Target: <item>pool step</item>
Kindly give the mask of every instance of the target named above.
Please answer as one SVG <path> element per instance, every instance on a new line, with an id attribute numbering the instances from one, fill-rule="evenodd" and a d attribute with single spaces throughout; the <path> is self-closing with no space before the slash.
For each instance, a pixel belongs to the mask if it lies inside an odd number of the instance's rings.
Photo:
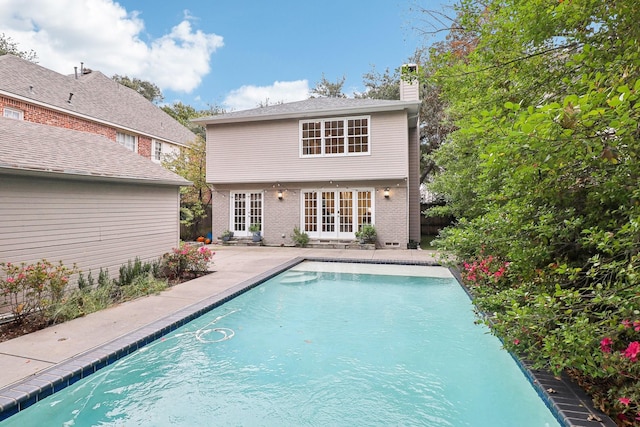
<path id="1" fill-rule="evenodd" d="M 282 278 L 280 282 L 284 284 L 304 284 L 313 282 L 318 280 L 318 276 L 313 274 L 309 274 L 302 272 L 289 272 Z"/>

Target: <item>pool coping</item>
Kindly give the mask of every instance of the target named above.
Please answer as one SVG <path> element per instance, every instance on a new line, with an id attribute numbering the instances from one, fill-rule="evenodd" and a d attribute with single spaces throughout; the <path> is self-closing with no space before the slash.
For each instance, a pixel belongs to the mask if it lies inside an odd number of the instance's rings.
<path id="1" fill-rule="evenodd" d="M 247 291 L 261 284 L 286 270 L 306 261 L 341 263 L 441 266 L 438 262 L 402 260 L 382 260 L 314 257 L 308 256 L 294 258 L 249 279 L 243 281 L 217 294 L 190 305 L 113 340 L 89 350 L 55 365 L 29 377 L 0 389 L 0 422 L 10 417 L 52 394 L 65 388 L 126 356 Z M 609 417 L 596 409 L 587 394 L 566 376 L 556 377 L 549 372 L 531 369 L 529 363 L 520 360 L 512 354 L 512 356 L 537 392 L 559 422 L 566 427 L 615 427 L 616 425 Z M 449 269 L 458 282 L 462 285 L 459 273 L 454 269 Z"/>

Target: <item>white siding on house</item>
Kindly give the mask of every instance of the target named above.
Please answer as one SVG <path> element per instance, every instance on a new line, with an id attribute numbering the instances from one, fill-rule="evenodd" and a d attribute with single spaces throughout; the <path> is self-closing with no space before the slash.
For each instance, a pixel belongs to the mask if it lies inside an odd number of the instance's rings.
<path id="1" fill-rule="evenodd" d="M 209 125 L 207 129 L 207 159 L 207 181 L 216 184 L 234 183 L 304 181 L 374 180 L 383 178 L 402 179 L 409 175 L 407 142 L 408 130 L 406 111 L 372 114 L 370 126 L 370 155 L 354 156 L 300 157 L 299 119 L 280 120 L 234 124 Z"/>
<path id="2" fill-rule="evenodd" d="M 16 263 L 23 262 L 29 263 L 45 258 L 52 262 L 62 261 L 70 267 L 74 262 L 86 273 L 92 271 L 95 279 L 100 268 L 108 268 L 111 275 L 116 275 L 120 266 L 137 257 L 143 260 L 152 260 L 169 251 L 179 243 L 179 200 L 178 187 L 62 180 L 27 177 L 0 176 L 0 261 Z"/>

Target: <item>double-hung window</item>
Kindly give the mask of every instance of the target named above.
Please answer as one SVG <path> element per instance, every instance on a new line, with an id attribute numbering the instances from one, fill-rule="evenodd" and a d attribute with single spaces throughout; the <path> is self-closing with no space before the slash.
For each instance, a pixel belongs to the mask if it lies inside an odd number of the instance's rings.
<path id="1" fill-rule="evenodd" d="M 3 117 L 8 118 L 19 120 L 24 120 L 24 114 L 22 110 L 17 109 L 8 107 L 4 107 L 3 112 Z"/>
<path id="2" fill-rule="evenodd" d="M 137 141 L 136 136 L 119 132 L 117 132 L 116 139 L 116 141 L 128 149 L 135 152 L 137 151 L 136 143 Z"/>
<path id="3" fill-rule="evenodd" d="M 157 163 L 161 162 L 163 153 L 163 145 L 161 141 L 153 140 L 153 145 L 152 160 Z"/>
<path id="4" fill-rule="evenodd" d="M 369 129 L 370 119 L 368 115 L 358 117 L 332 118 L 300 121 L 300 157 L 357 155 L 370 154 L 370 133 Z"/>

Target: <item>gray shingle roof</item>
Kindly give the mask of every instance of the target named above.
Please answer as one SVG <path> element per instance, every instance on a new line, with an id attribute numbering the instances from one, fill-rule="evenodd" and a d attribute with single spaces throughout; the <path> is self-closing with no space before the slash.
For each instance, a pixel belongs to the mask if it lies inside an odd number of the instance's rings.
<path id="1" fill-rule="evenodd" d="M 77 178 L 85 178 L 119 180 L 175 185 L 190 185 L 189 181 L 153 162 L 138 155 L 106 137 L 100 135 L 0 117 L 0 173 L 40 173 Z"/>
<path id="2" fill-rule="evenodd" d="M 306 100 L 295 102 L 274 105 L 258 108 L 227 113 L 213 116 L 194 119 L 193 122 L 205 124 L 241 122 L 294 118 L 315 117 L 325 115 L 365 114 L 375 112 L 406 110 L 413 114 L 417 114 L 420 105 L 419 101 L 378 100 L 374 99 L 332 98 L 312 98 Z"/>
<path id="3" fill-rule="evenodd" d="M 97 71 L 82 75 L 63 75 L 26 60 L 8 54 L 0 56 L 0 93 L 4 92 L 23 98 L 55 107 L 71 114 L 78 114 L 159 139 L 179 144 L 188 144 L 196 138 L 194 134 L 137 92 L 118 83 Z M 70 93 L 74 93 L 69 104 Z"/>

